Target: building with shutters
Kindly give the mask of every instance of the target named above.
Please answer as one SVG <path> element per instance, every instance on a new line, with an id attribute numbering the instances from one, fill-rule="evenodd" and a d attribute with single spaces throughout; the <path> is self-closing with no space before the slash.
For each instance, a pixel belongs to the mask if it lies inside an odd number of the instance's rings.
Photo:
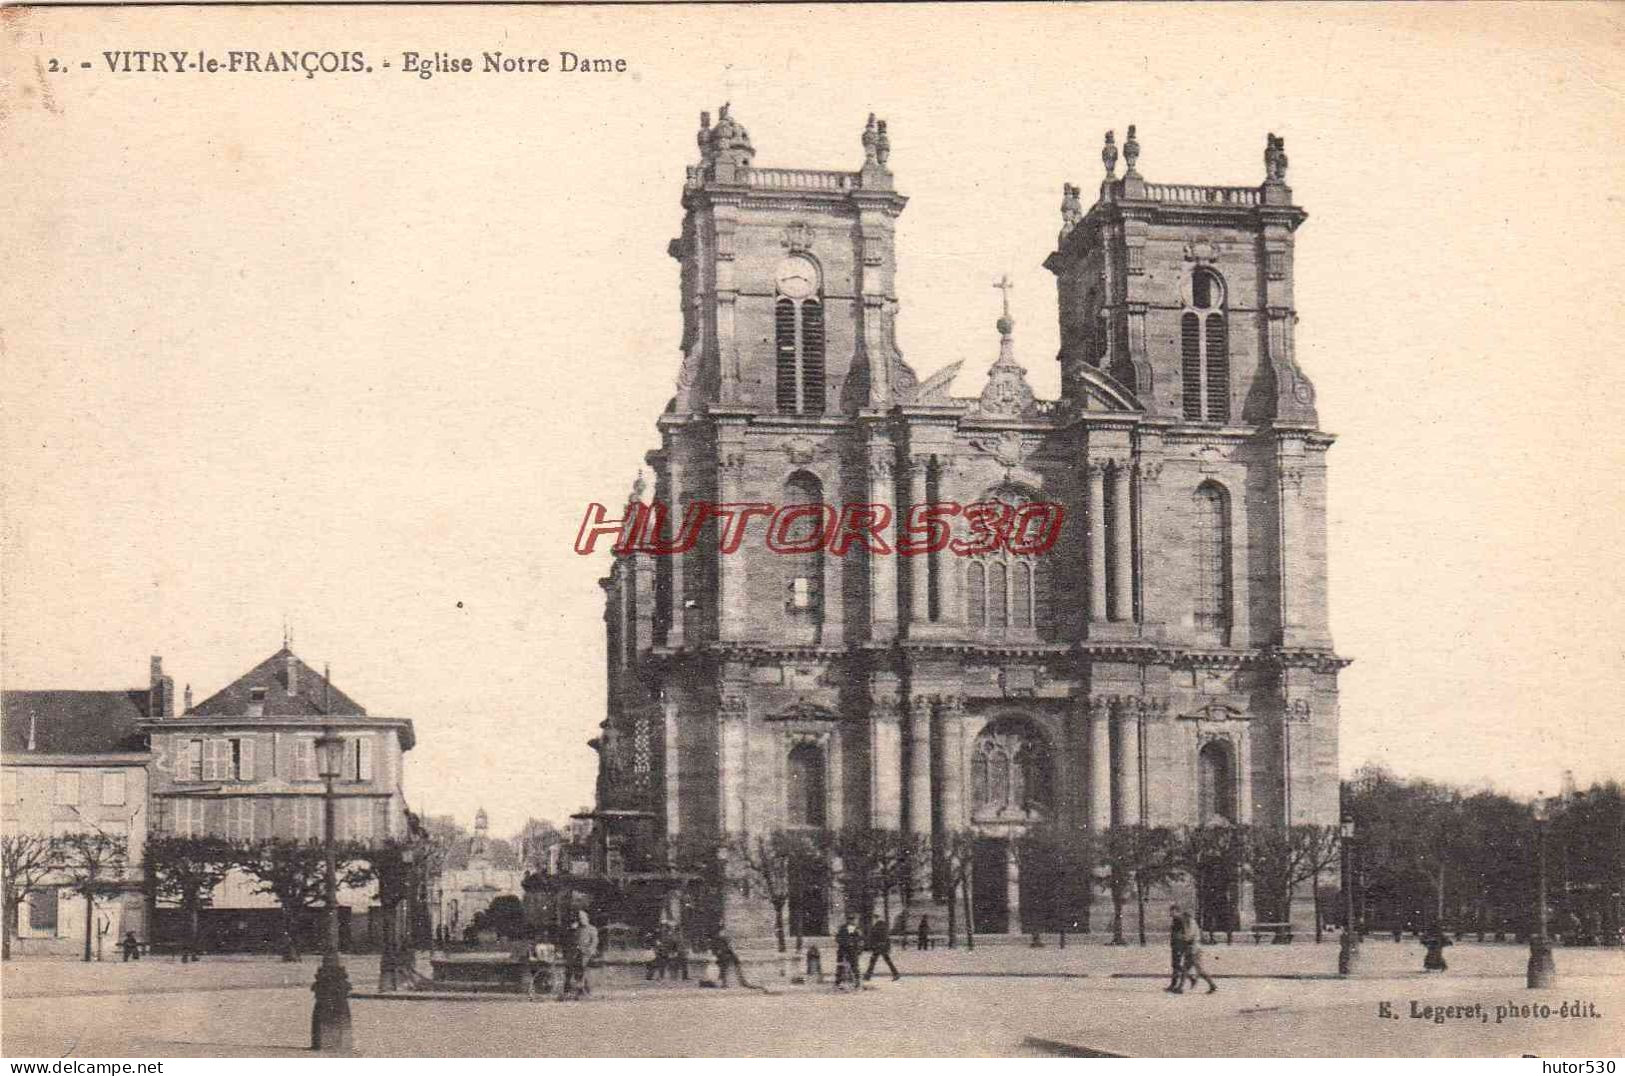
<path id="1" fill-rule="evenodd" d="M 1099 834 L 1114 825 L 1334 824 L 1338 817 L 1338 669 L 1328 618 L 1326 560 L 1327 448 L 1311 383 L 1295 359 L 1294 245 L 1307 214 L 1294 203 L 1282 140 L 1266 140 L 1263 181 L 1245 187 L 1150 182 L 1138 169 L 1142 148 L 1131 126 L 1121 150 L 1108 132 L 1094 205 L 1065 183 L 1055 249 L 1032 253 L 1056 285 L 1061 398 L 1039 400 L 1027 382 L 1007 303 L 994 339 L 930 360 L 938 372 L 920 378 L 899 347 L 896 224 L 908 201 L 895 184 L 887 124 L 870 118 L 857 171 L 759 167 L 746 128 L 724 107 L 715 126 L 701 116 L 698 163 L 687 168 L 681 233 L 668 247 L 680 267 L 681 361 L 650 464 L 655 502 L 673 506 L 665 534 L 692 503 L 874 504 L 894 520 L 925 504 L 1059 503 L 1066 513 L 1058 542 L 1044 555 L 930 553 L 903 557 L 859 542 L 846 554 L 770 551 L 758 518 L 736 553 L 720 553 L 714 520 L 687 553 L 619 552 L 605 580 L 609 710 L 600 737 L 599 811 L 643 812 L 653 846 L 698 837 L 864 826 L 912 832 L 940 852 L 947 833 L 975 833 L 974 909 L 980 930 L 1015 930 L 1077 918 L 1022 870 L 1021 837 L 1041 824 Z M 1217 869 L 1194 883 L 1203 922 L 1218 927 L 1271 915 L 1234 872 Z M 837 909 L 828 889 L 793 885 L 789 912 L 803 934 L 822 932 Z M 763 930 L 767 905 L 726 894 L 725 918 L 735 930 Z M 994 360 L 977 395 L 951 394 L 962 361 L 983 354 Z M 945 898 L 941 857 L 914 899 Z"/>
<path id="2" fill-rule="evenodd" d="M 158 657 L 152 657 L 149 687 L 117 690 L 6 690 L 0 697 L 0 820 L 6 834 L 30 833 L 59 838 L 73 833 L 101 833 L 125 839 L 128 852 L 125 864 L 111 879 L 127 882 L 126 891 L 96 898 L 90 918 L 91 935 L 107 956 L 126 931 L 145 939 L 149 930 L 140 889 L 140 862 L 148 825 L 148 765 L 151 757 L 140 724 L 150 716 L 173 712 L 173 686 Z M 22 954 L 82 952 L 87 924 L 87 903 L 66 887 L 66 877 L 59 872 L 40 890 L 26 897 L 15 925 L 16 951 Z"/>
<path id="3" fill-rule="evenodd" d="M 155 833 L 221 836 L 240 841 L 280 838 L 320 841 L 324 833 L 323 781 L 317 764 L 316 740 L 329 730 L 345 740 L 343 773 L 336 783 L 336 831 L 339 839 L 369 842 L 407 836 L 407 807 L 403 787 L 404 753 L 415 745 L 410 719 L 372 715 L 333 684 L 326 671 L 316 673 L 286 646 L 194 707 L 189 686 L 180 716 L 158 716 L 142 722 L 151 744 L 151 827 Z M 249 879 L 235 873 L 219 887 L 203 924 L 207 942 L 218 949 L 254 948 L 272 943 L 283 929 L 275 901 L 254 891 Z M 375 889 L 341 890 L 345 934 L 354 946 L 370 938 L 369 916 Z M 158 908 L 158 933 L 182 931 L 177 911 Z"/>

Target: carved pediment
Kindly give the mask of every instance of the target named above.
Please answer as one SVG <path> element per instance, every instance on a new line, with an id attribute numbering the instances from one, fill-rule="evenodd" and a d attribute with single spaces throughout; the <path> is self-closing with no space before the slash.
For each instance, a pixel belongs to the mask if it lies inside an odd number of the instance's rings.
<path id="1" fill-rule="evenodd" d="M 766 721 L 838 721 L 840 716 L 835 710 L 804 699 L 799 699 L 779 711 L 767 716 Z"/>
<path id="2" fill-rule="evenodd" d="M 1225 704 L 1214 702 L 1187 714 L 1181 714 L 1179 719 L 1208 722 L 1245 721 L 1249 719 L 1248 715 L 1240 709 Z"/>

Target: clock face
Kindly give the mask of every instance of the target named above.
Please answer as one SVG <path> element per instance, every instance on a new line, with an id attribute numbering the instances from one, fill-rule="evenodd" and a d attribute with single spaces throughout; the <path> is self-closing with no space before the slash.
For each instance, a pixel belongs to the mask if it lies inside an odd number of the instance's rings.
<path id="1" fill-rule="evenodd" d="M 805 298 L 817 293 L 819 280 L 818 268 L 809 260 L 799 257 L 791 257 L 781 263 L 776 274 L 776 286 L 780 294 L 795 299 Z"/>

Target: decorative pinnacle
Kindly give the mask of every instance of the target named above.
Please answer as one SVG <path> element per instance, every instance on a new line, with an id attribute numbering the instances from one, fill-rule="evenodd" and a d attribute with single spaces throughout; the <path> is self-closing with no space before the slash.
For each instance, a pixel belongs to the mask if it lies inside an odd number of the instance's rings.
<path id="1" fill-rule="evenodd" d="M 1126 166 L 1125 176 L 1137 176 L 1136 165 L 1140 152 L 1140 146 L 1136 137 L 1136 126 L 1131 124 L 1128 128 L 1123 150 L 1123 154 Z"/>
<path id="2" fill-rule="evenodd" d="M 877 147 L 878 141 L 877 122 L 875 113 L 871 112 L 868 116 L 866 125 L 861 137 L 861 140 L 864 150 L 866 164 L 875 163 L 877 159 Z"/>
<path id="3" fill-rule="evenodd" d="M 1107 179 L 1115 178 L 1115 170 L 1118 157 L 1114 131 L 1106 130 L 1104 140 L 1104 144 L 1101 155 L 1105 170 Z"/>

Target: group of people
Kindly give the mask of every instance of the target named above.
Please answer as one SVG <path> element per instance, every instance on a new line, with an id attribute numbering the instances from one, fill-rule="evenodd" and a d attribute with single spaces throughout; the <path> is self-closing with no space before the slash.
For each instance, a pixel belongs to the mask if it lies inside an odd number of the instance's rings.
<path id="1" fill-rule="evenodd" d="M 1193 914 L 1173 904 L 1170 909 L 1171 980 L 1166 990 L 1177 995 L 1183 993 L 1187 986 L 1194 989 L 1199 980 L 1206 982 L 1209 995 L 1217 990 L 1217 985 L 1206 971 L 1202 961 L 1201 932 Z"/>
<path id="2" fill-rule="evenodd" d="M 873 919 L 866 932 L 859 925 L 855 913 L 849 912 L 835 934 L 837 964 L 834 985 L 837 990 L 847 986 L 860 991 L 863 982 L 872 979 L 877 963 L 883 960 L 895 981 L 902 978 L 891 957 L 891 929 L 883 916 Z M 862 954 L 866 949 L 870 954 L 868 970 L 860 976 L 859 968 Z"/>

